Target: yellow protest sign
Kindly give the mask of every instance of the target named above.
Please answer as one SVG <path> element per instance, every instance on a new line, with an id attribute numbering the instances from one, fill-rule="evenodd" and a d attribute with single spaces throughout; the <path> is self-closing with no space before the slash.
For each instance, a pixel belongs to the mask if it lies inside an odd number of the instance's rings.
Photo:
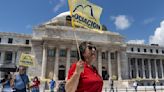
<path id="1" fill-rule="evenodd" d="M 93 4 L 86 0 L 69 0 L 70 12 L 71 12 L 72 20 L 73 23 L 72 24 L 85 27 L 86 28 L 101 30 L 102 30 L 102 25 L 100 23 L 100 21 L 99 21 L 102 10 L 102 8 L 94 4 Z"/>
<path id="2" fill-rule="evenodd" d="M 34 66 L 34 56 L 33 56 L 30 54 L 26 54 L 22 53 L 19 61 L 19 65 L 26 66 Z"/>

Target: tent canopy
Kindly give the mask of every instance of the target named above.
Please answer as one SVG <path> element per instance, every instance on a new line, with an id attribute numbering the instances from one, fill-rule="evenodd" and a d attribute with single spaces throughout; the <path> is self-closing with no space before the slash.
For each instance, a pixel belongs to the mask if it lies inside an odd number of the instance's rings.
<path id="1" fill-rule="evenodd" d="M 17 68 L 17 66 L 16 65 L 12 63 L 7 63 L 9 64 L 0 64 L 0 71 L 3 72 L 16 72 Z"/>

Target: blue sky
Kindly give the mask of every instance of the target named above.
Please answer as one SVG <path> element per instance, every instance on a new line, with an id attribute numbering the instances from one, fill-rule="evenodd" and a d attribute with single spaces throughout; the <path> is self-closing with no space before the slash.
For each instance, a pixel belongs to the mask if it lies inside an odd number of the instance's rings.
<path id="1" fill-rule="evenodd" d="M 90 0 L 90 2 L 100 6 L 104 9 L 103 10 L 100 20 L 101 24 L 103 24 L 107 26 L 108 30 L 113 32 L 117 32 L 126 37 L 125 41 L 129 43 L 139 43 L 137 44 L 145 43 L 147 44 L 152 43 L 156 43 L 164 46 L 164 0 Z M 19 33 L 32 34 L 32 27 L 45 22 L 49 20 L 57 15 L 61 13 L 69 10 L 68 4 L 68 0 L 1 0 L 0 3 L 0 32 L 14 32 Z"/>

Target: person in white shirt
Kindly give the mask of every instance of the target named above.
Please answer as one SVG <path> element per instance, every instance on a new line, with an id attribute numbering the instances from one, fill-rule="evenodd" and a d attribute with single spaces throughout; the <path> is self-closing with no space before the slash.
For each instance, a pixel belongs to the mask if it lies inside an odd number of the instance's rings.
<path id="1" fill-rule="evenodd" d="M 133 84 L 133 86 L 135 90 L 135 92 L 137 92 L 137 90 L 138 84 L 136 80 Z"/>

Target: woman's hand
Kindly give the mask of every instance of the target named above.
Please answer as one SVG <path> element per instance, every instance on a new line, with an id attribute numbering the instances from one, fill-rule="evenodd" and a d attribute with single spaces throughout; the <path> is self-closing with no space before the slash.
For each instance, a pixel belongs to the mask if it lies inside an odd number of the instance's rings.
<path id="1" fill-rule="evenodd" d="M 78 74 L 82 74 L 80 73 L 84 71 L 84 62 L 80 60 L 80 61 L 77 62 L 76 65 L 75 73 Z"/>

